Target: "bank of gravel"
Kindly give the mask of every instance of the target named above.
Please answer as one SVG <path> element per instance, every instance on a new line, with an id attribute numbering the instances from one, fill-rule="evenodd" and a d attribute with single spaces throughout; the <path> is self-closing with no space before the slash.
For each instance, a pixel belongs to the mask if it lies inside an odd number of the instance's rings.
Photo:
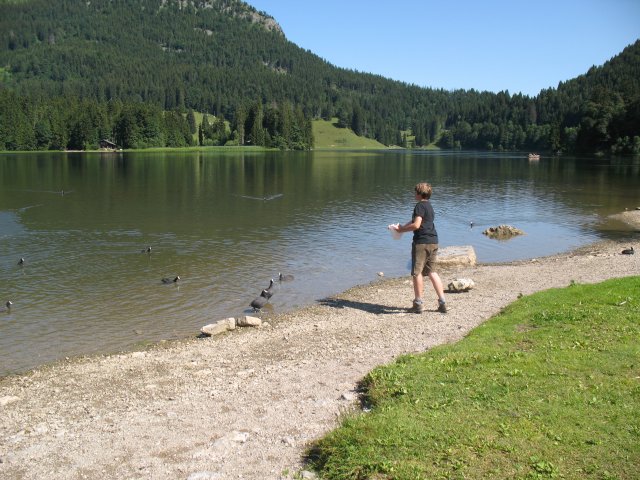
<path id="1" fill-rule="evenodd" d="M 574 252 L 546 258 L 506 264 L 454 267 L 440 272 L 445 284 L 457 277 L 471 277 L 477 286 L 469 292 L 448 295 L 450 310 L 445 316 L 436 311 L 436 301 L 421 315 L 406 312 L 411 305 L 410 278 L 383 280 L 353 289 L 309 307 L 267 320 L 269 325 L 254 329 L 240 329 L 218 338 L 196 339 L 155 346 L 145 351 L 73 360 L 0 380 L 0 478 L 15 479 L 267 479 L 290 478 L 303 468 L 304 447 L 337 425 L 341 413 L 357 407 L 356 384 L 368 371 L 405 353 L 420 352 L 439 344 L 455 341 L 521 295 L 545 289 L 640 274 L 640 255 L 622 256 L 619 251 L 631 243 L 604 242 Z"/>

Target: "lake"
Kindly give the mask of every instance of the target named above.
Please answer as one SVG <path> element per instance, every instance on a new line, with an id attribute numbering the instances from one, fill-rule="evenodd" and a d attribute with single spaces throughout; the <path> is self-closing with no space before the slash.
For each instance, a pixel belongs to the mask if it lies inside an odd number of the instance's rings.
<path id="1" fill-rule="evenodd" d="M 121 351 L 138 343 L 196 336 L 203 325 L 222 318 L 249 313 L 249 303 L 280 272 L 294 275 L 296 280 L 279 285 L 267 314 L 292 310 L 356 285 L 379 280 L 378 271 L 389 277 L 408 275 L 410 235 L 394 241 L 386 228 L 388 224 L 408 221 L 414 204 L 413 186 L 422 179 L 433 184 L 433 202 L 441 246 L 473 245 L 480 262 L 499 262 L 549 255 L 607 238 L 628 238 L 639 235 L 630 226 L 606 218 L 611 214 L 640 206 L 640 159 L 546 157 L 531 163 L 525 154 L 457 153 L 394 151 L 366 152 L 209 152 L 171 153 L 41 153 L 0 155 L 0 302 L 13 301 L 11 312 L 0 312 L 0 375 L 20 372 L 68 356 Z M 508 241 L 491 240 L 481 233 L 486 227 L 510 223 L 527 234 Z M 162 284 L 161 278 L 179 276 L 179 283 Z M 407 306 L 412 298 L 408 287 Z"/>

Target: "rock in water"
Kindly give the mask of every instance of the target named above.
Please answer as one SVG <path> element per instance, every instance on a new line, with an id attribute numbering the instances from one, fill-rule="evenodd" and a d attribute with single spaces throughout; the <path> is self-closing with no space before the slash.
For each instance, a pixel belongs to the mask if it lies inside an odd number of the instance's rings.
<path id="1" fill-rule="evenodd" d="M 504 240 L 520 235 L 524 235 L 525 232 L 513 226 L 509 225 L 500 225 L 496 227 L 489 227 L 481 233 L 488 236 L 488 237 L 497 239 Z"/>

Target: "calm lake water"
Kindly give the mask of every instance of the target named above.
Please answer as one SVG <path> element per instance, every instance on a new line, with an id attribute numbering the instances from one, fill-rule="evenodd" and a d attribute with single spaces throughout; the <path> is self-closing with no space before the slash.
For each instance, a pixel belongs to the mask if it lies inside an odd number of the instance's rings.
<path id="1" fill-rule="evenodd" d="M 218 319 L 248 313 L 248 305 L 279 271 L 296 276 L 294 281 L 281 284 L 271 301 L 273 313 L 290 310 L 358 284 L 376 281 L 381 270 L 388 277 L 408 275 L 410 234 L 395 242 L 385 227 L 391 223 L 409 221 L 414 202 L 412 186 L 423 179 L 434 185 L 433 202 L 441 245 L 474 245 L 480 262 L 496 262 L 537 257 L 564 251 L 604 238 L 637 237 L 638 233 L 622 223 L 607 220 L 607 215 L 640 205 L 640 163 L 639 159 L 544 158 L 530 163 L 524 154 L 385 152 L 230 153 L 0 154 L 0 304 L 10 299 L 14 304 L 10 312 L 0 312 L 0 375 L 19 372 L 68 356 L 120 351 L 137 343 L 197 335 L 201 326 Z M 505 242 L 490 240 L 481 233 L 486 227 L 505 223 L 517 226 L 528 234 Z M 178 284 L 162 285 L 161 278 L 181 276 Z M 141 252 L 151 245 L 151 254 Z"/>

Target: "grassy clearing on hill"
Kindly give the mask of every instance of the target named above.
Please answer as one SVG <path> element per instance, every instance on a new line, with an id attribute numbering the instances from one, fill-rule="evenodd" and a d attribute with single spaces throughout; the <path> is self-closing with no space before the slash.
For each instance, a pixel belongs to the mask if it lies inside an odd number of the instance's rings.
<path id="1" fill-rule="evenodd" d="M 374 140 L 368 138 L 357 136 L 351 129 L 345 128 L 339 128 L 335 125 L 335 121 L 317 120 L 313 120 L 312 125 L 314 140 L 314 149 L 321 149 L 327 148 L 334 149 L 342 148 L 347 149 L 384 149 L 388 147 Z"/>
<path id="2" fill-rule="evenodd" d="M 198 145 L 198 139 L 199 141 L 198 134 L 198 129 L 202 123 L 204 115 L 202 112 L 200 112 L 194 111 L 194 115 L 196 122 L 196 132 L 192 134 L 192 137 L 196 145 L 197 143 Z"/>
<path id="3" fill-rule="evenodd" d="M 335 125 L 336 119 L 332 121 L 316 120 L 312 122 L 315 149 L 334 149 L 338 148 L 351 149 L 384 149 L 388 147 L 374 140 L 356 135 L 351 129 L 345 128 L 339 128 Z M 197 126 L 201 125 L 204 113 L 194 111 Z M 192 137 L 197 144 L 198 138 L 197 131 Z M 209 114 L 210 120 L 215 119 L 215 116 Z"/>
<path id="4" fill-rule="evenodd" d="M 550 479 L 637 479 L 640 459 L 640 277 L 610 280 L 597 285 L 572 285 L 563 289 L 553 289 L 522 298 L 476 329 L 460 342 L 435 348 L 423 354 L 400 357 L 395 363 L 375 369 L 363 381 L 366 401 L 373 409 L 367 414 L 354 414 L 345 419 L 342 426 L 319 441 L 310 451 L 310 459 L 325 479 L 416 479 L 448 478 L 481 479 L 487 478 Z"/>

